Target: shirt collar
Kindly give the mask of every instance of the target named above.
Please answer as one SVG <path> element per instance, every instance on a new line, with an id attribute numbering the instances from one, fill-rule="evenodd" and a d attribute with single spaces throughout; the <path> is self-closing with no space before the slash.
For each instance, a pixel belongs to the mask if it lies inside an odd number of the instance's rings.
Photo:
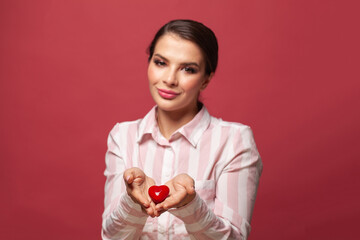
<path id="1" fill-rule="evenodd" d="M 170 141 L 180 134 L 184 137 L 195 147 L 196 147 L 201 138 L 202 135 L 209 126 L 210 125 L 211 117 L 207 110 L 204 104 L 201 109 L 190 122 L 181 127 L 171 135 L 169 142 Z M 159 130 L 156 118 L 157 106 L 154 106 L 146 116 L 141 120 L 138 133 L 137 140 L 138 143 L 142 141 L 146 135 L 150 135 L 154 140 L 160 144 L 164 145 L 165 138 L 161 134 Z"/>

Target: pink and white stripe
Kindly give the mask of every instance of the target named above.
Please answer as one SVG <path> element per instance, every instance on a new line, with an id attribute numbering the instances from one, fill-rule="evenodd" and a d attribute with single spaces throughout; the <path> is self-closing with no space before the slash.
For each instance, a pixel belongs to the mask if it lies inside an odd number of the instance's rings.
<path id="1" fill-rule="evenodd" d="M 108 139 L 108 150 L 106 154 L 106 169 L 104 174 L 107 178 L 105 186 L 105 209 L 103 214 L 102 239 L 246 239 L 250 231 L 250 223 L 256 196 L 257 188 L 262 169 L 262 162 L 256 147 L 251 129 L 247 126 L 237 123 L 226 122 L 210 116 L 205 107 L 195 116 L 193 120 L 176 131 L 168 141 L 161 134 L 158 128 L 156 118 L 156 106 L 144 118 L 136 121 L 119 123 L 111 130 Z M 172 209 L 164 213 L 160 217 L 152 219 L 142 212 L 140 206 L 132 201 L 127 195 L 122 175 L 125 169 L 138 166 L 159 185 L 164 183 L 180 173 L 187 173 L 194 179 L 197 196 L 192 202 L 182 208 Z"/>

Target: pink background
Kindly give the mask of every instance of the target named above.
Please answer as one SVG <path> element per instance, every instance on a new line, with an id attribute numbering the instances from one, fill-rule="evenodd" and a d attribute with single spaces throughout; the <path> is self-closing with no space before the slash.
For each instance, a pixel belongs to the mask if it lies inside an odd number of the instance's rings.
<path id="1" fill-rule="evenodd" d="M 359 76 L 359 22 L 357 1 L 295 1 L 290 0 L 226 1 L 155 0 L 151 1 L 89 1 L 4 0 L 0 2 L 0 182 L 1 191 L 0 239 L 100 239 L 101 215 L 103 210 L 104 162 L 107 135 L 114 123 L 143 117 L 154 104 L 148 90 L 146 73 L 147 61 L 146 48 L 158 28 L 169 20 L 179 18 L 191 18 L 205 23 L 217 34 L 220 47 L 219 69 L 203 96 L 210 113 L 225 120 L 241 122 L 252 127 L 264 165 L 254 212 L 252 232 L 249 239 L 357 239 L 360 213 L 359 174 L 360 91 Z"/>

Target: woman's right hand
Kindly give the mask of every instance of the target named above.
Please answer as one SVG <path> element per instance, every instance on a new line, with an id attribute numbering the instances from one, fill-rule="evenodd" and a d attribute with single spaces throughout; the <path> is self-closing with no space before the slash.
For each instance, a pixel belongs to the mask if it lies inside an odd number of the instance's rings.
<path id="1" fill-rule="evenodd" d="M 155 181 L 151 178 L 145 175 L 145 173 L 140 169 L 135 167 L 133 168 L 126 169 L 123 175 L 128 195 L 132 198 L 133 201 L 141 205 L 143 211 L 147 213 L 151 217 L 159 216 L 158 212 L 155 208 L 155 203 L 151 201 L 151 199 L 148 194 L 148 190 L 151 186 L 155 185 Z"/>

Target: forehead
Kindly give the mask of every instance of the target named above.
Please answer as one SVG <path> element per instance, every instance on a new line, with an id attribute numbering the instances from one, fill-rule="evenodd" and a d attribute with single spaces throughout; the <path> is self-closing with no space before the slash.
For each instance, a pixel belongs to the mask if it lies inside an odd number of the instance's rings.
<path id="1" fill-rule="evenodd" d="M 182 38 L 175 34 L 168 33 L 159 38 L 155 46 L 154 54 L 159 54 L 171 61 L 178 62 L 196 62 L 200 65 L 204 63 L 203 56 L 201 49 L 196 44 L 191 41 Z"/>

